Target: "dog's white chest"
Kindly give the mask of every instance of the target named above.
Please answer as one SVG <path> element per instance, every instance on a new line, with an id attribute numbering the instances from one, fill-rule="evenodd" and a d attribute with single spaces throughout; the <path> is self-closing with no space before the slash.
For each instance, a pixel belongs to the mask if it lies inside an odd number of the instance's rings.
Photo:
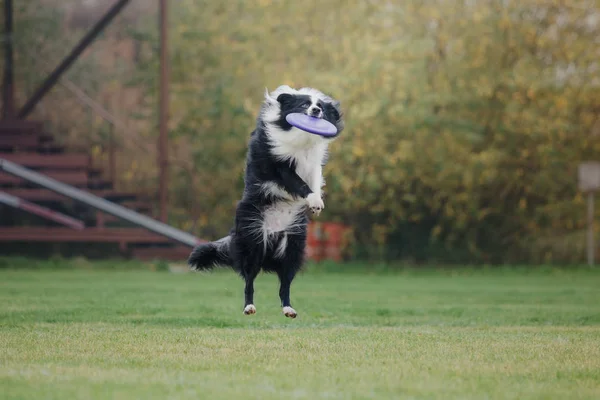
<path id="1" fill-rule="evenodd" d="M 287 132 L 272 128 L 268 130 L 271 140 L 272 150 L 276 157 L 284 161 L 294 161 L 296 165 L 296 172 L 305 182 L 309 182 L 315 172 L 316 168 L 320 167 L 327 151 L 328 142 L 317 136 L 294 128 Z"/>
<path id="2" fill-rule="evenodd" d="M 265 210 L 263 216 L 263 229 L 266 235 L 270 235 L 279 232 L 292 230 L 295 225 L 297 225 L 299 216 L 304 210 L 304 201 L 299 201 L 291 202 L 283 201 L 274 204 Z"/>
<path id="3" fill-rule="evenodd" d="M 296 171 L 297 175 L 310 185 L 314 179 L 318 168 L 320 168 L 322 160 L 324 157 L 325 149 L 320 146 L 315 146 L 314 148 L 298 151 L 294 155 L 294 160 L 296 164 Z"/>

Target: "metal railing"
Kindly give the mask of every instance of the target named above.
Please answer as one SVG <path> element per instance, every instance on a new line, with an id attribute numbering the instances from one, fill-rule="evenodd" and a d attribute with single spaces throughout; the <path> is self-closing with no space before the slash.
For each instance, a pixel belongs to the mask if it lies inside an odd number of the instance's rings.
<path id="1" fill-rule="evenodd" d="M 70 198 L 81 202 L 109 214 L 145 228 L 153 232 L 171 239 L 188 246 L 193 247 L 203 242 L 198 238 L 185 232 L 111 202 L 87 192 L 65 184 L 41 174 L 4 159 L 0 158 L 0 170 L 18 177 Z"/>

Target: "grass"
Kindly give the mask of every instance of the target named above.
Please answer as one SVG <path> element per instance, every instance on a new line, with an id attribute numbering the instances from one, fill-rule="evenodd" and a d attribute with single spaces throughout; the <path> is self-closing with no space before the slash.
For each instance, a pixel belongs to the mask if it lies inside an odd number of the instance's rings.
<path id="1" fill-rule="evenodd" d="M 357 267 L 344 274 L 316 268 L 298 277 L 292 288 L 292 303 L 300 315 L 295 321 L 284 318 L 280 311 L 275 276 L 261 275 L 257 281 L 255 301 L 258 312 L 256 316 L 242 316 L 242 282 L 229 270 L 210 274 L 174 274 L 138 265 L 110 268 L 105 265 L 83 262 L 76 268 L 15 268 L 5 261 L 0 270 L 0 391 L 2 399 L 165 399 L 169 398 L 223 399 L 600 399 L 600 270 L 521 269 L 440 271 L 362 272 Z"/>

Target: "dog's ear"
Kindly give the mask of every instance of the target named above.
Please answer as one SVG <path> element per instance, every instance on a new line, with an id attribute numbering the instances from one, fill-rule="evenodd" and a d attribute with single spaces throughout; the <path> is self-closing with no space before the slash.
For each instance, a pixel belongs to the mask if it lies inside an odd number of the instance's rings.
<path id="1" fill-rule="evenodd" d="M 264 97 L 266 102 L 269 103 L 273 104 L 276 103 L 276 99 L 272 98 L 270 94 L 268 88 L 265 88 L 265 90 Z"/>
<path id="2" fill-rule="evenodd" d="M 327 108 L 330 114 L 336 121 L 340 119 L 341 115 L 340 104 L 339 102 L 335 103 L 325 103 L 327 104 Z"/>
<path id="3" fill-rule="evenodd" d="M 345 125 L 343 119 L 343 113 L 341 109 L 341 105 L 339 101 L 333 100 L 330 102 L 325 103 L 325 111 L 334 123 L 338 129 L 338 133 L 342 131 Z"/>
<path id="4" fill-rule="evenodd" d="M 337 121 L 341 119 L 342 115 L 341 106 L 339 101 L 332 100 L 334 101 L 326 103 L 325 103 L 328 113 Z"/>
<path id="5" fill-rule="evenodd" d="M 280 94 L 277 98 L 277 101 L 283 105 L 293 100 L 294 96 L 288 93 L 282 93 L 284 94 Z"/>

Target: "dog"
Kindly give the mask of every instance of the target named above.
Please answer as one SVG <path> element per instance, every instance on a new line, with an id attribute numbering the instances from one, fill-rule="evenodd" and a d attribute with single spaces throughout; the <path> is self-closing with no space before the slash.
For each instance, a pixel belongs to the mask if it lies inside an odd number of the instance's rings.
<path id="1" fill-rule="evenodd" d="M 256 308 L 253 299 L 255 279 L 260 271 L 277 274 L 280 282 L 279 295 L 284 316 L 295 319 L 297 315 L 290 302 L 290 286 L 295 276 L 302 268 L 304 262 L 309 214 L 318 215 L 324 208 L 322 189 L 325 185 L 321 170 L 327 161 L 328 145 L 342 132 L 344 125 L 340 102 L 314 88 L 294 89 L 284 84 L 270 93 L 266 89 L 264 100 L 248 144 L 243 195 L 236 208 L 234 223 L 229 235 L 216 241 L 199 245 L 190 254 L 188 262 L 192 270 L 210 270 L 217 266 L 230 266 L 245 280 L 245 300 L 243 313 L 247 315 L 256 314 Z M 292 126 L 285 120 L 288 113 L 303 113 L 310 116 L 327 120 L 336 126 L 337 134 L 331 137 L 318 136 Z"/>

